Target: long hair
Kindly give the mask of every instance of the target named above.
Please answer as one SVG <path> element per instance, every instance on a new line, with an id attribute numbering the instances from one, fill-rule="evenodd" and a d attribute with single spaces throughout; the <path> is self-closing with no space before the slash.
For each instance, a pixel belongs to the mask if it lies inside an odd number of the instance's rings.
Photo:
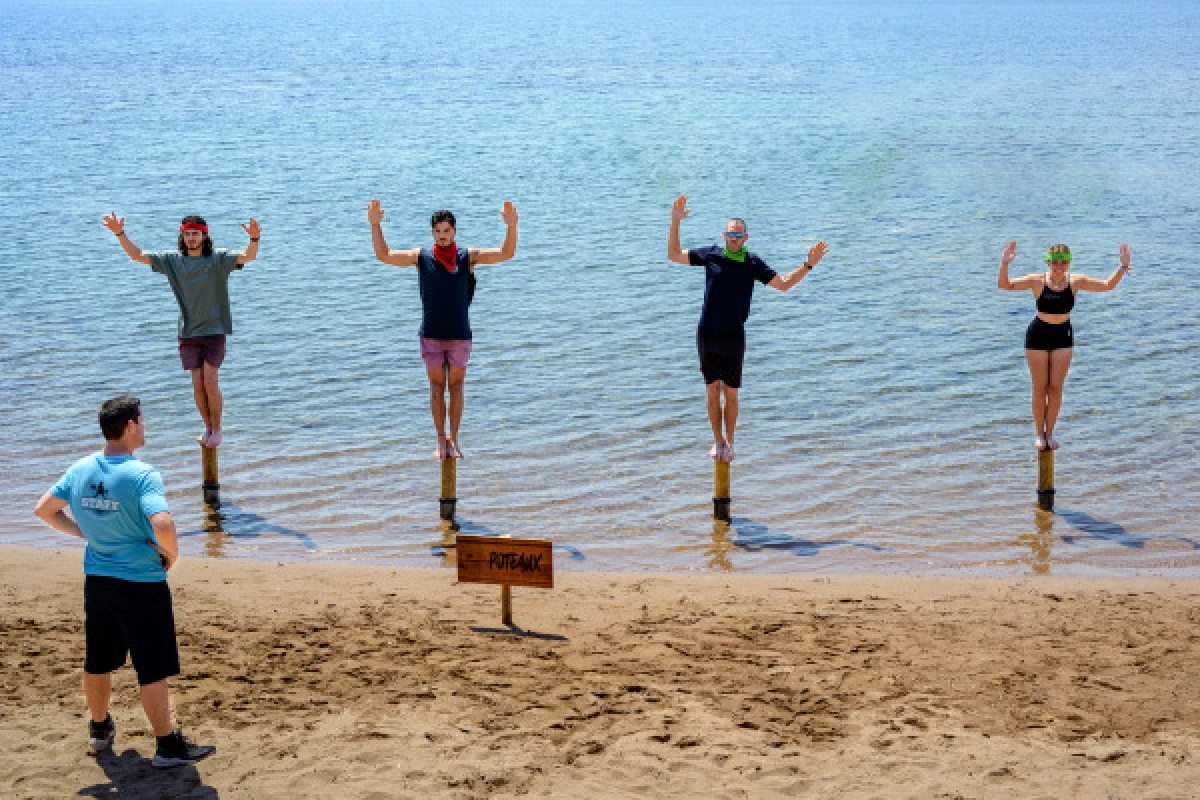
<path id="1" fill-rule="evenodd" d="M 202 247 L 202 255 L 206 257 L 212 255 L 213 249 L 213 244 L 211 238 L 205 232 Z M 195 215 L 190 215 L 183 218 L 181 224 L 195 223 L 207 227 L 207 223 L 202 217 Z M 184 255 L 188 255 L 188 250 L 184 239 L 183 232 L 180 231 L 177 244 L 179 252 Z"/>

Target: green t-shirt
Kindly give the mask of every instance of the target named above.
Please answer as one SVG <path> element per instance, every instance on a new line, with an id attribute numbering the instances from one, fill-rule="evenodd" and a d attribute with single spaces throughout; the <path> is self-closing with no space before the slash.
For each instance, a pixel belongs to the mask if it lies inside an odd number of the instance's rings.
<path id="1" fill-rule="evenodd" d="M 233 270 L 243 268 L 237 262 L 238 252 L 215 248 L 211 256 L 189 257 L 177 251 L 148 253 L 153 271 L 166 275 L 179 305 L 178 337 L 187 338 L 217 334 L 232 334 L 233 330 L 228 292 L 228 277 Z"/>

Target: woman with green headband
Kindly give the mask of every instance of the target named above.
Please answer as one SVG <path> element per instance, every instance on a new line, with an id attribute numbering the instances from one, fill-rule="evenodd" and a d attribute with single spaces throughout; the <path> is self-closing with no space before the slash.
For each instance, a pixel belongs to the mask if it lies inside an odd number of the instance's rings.
<path id="1" fill-rule="evenodd" d="M 1045 256 L 1049 272 L 1009 279 L 1008 268 L 1016 254 L 1016 241 L 1010 241 L 1003 251 L 998 281 L 999 289 L 1019 291 L 1030 289 L 1037 301 L 1037 313 L 1026 332 L 1025 353 L 1032 381 L 1032 407 L 1035 431 L 1035 445 L 1038 450 L 1057 450 L 1058 446 L 1053 434 L 1062 399 L 1062 391 L 1073 353 L 1073 335 L 1070 320 L 1076 293 L 1083 291 L 1105 292 L 1114 289 L 1130 269 L 1131 249 L 1127 244 L 1120 245 L 1120 266 L 1109 279 L 1102 280 L 1068 272 L 1072 255 L 1066 244 L 1054 244 Z"/>

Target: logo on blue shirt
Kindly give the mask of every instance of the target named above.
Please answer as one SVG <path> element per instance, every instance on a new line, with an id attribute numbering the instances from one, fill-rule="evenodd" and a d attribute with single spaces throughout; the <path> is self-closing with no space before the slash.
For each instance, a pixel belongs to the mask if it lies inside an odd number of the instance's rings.
<path id="1" fill-rule="evenodd" d="M 115 512 L 119 510 L 119 501 L 111 499 L 102 481 L 94 484 L 89 484 L 89 489 L 92 493 L 91 496 L 81 498 L 81 506 L 86 509 L 99 512 Z"/>

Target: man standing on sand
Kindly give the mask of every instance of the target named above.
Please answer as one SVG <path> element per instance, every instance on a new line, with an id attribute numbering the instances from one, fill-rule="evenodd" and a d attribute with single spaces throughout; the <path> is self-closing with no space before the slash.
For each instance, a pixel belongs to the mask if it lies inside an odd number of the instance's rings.
<path id="1" fill-rule="evenodd" d="M 475 287 L 474 269 L 477 264 L 495 264 L 510 260 L 516 252 L 518 215 L 511 202 L 504 201 L 501 216 L 507 227 L 505 239 L 500 249 L 460 249 L 455 242 L 457 220 L 449 210 L 433 212 L 431 224 L 435 244 L 431 249 L 389 250 L 381 228 L 384 212 L 378 199 L 373 199 L 367 207 L 375 255 L 383 263 L 395 266 L 416 266 L 423 312 L 420 333 L 420 348 L 430 384 L 430 404 L 438 439 L 435 455 L 440 460 L 463 457 L 458 444 L 458 433 L 464 406 L 465 372 L 471 351 L 472 337 L 468 314 Z M 445 430 L 449 416 L 449 435 Z M 449 388 L 449 406 L 445 400 Z"/>
<path id="2" fill-rule="evenodd" d="M 205 220 L 198 216 L 187 216 L 182 220 L 176 251 L 146 253 L 136 246 L 125 233 L 124 219 L 113 213 L 103 219 L 103 225 L 116 235 L 126 254 L 134 261 L 151 266 L 152 270 L 167 276 L 180 308 L 178 327 L 179 352 L 184 370 L 190 371 L 195 402 L 205 425 L 205 432 L 196 439 L 204 447 L 217 448 L 222 442 L 221 425 L 223 398 L 218 385 L 218 371 L 224 359 L 226 348 L 226 336 L 233 332 L 227 284 L 230 273 L 257 258 L 260 224 L 253 218 L 242 226 L 250 238 L 248 246 L 240 253 L 224 249 L 214 250 Z"/>
<path id="3" fill-rule="evenodd" d="M 83 684 L 89 712 L 89 746 L 94 753 L 111 748 L 116 728 L 108 712 L 112 691 L 111 674 L 131 656 L 137 676 L 143 708 L 158 740 L 152 766 L 162 768 L 186 765 L 210 755 L 216 748 L 192 744 L 172 725 L 167 678 L 181 672 L 167 572 L 178 560 L 177 532 L 168 509 L 163 482 L 157 470 L 133 457 L 134 451 L 145 444 L 145 425 L 137 398 L 119 397 L 103 403 L 98 418 L 106 441 L 103 451 L 78 460 L 39 501 L 34 513 L 55 530 L 87 540 L 84 562 L 85 655 Z"/>
<path id="4" fill-rule="evenodd" d="M 744 248 L 748 237 L 746 222 L 740 218 L 729 219 L 724 232 L 724 245 L 688 250 L 680 249 L 679 223 L 690 214 L 685 196 L 679 196 L 673 205 L 668 242 L 668 259 L 674 263 L 706 267 L 706 290 L 697 335 L 697 346 L 701 370 L 707 386 L 707 410 L 715 441 L 709 455 L 715 460 L 729 462 L 734 459 L 734 434 L 738 413 L 738 391 L 742 382 L 742 370 L 746 344 L 744 324 L 748 318 L 755 280 L 781 291 L 788 291 L 813 269 L 828 251 L 828 245 L 822 241 L 811 247 L 806 263 L 782 278 L 754 254 Z"/>

